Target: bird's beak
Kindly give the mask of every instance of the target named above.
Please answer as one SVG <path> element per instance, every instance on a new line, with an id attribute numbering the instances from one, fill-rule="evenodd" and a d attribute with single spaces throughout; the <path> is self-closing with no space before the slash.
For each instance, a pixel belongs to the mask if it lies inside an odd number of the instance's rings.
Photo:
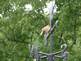
<path id="1" fill-rule="evenodd" d="M 36 61 L 36 59 L 33 59 L 33 61 Z"/>
<path id="2" fill-rule="evenodd" d="M 41 36 L 43 34 L 43 30 L 40 34 Z"/>

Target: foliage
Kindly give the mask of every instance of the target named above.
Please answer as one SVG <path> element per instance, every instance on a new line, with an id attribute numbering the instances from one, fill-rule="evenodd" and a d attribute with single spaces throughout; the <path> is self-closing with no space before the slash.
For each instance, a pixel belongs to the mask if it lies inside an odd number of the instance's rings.
<path id="1" fill-rule="evenodd" d="M 32 44 L 37 44 L 35 45 L 39 46 L 40 50 L 45 52 L 49 52 L 49 47 L 46 48 L 44 45 L 44 41 L 43 36 L 40 36 L 41 28 L 46 25 L 49 24 L 49 20 L 48 15 L 45 15 L 43 10 L 46 6 L 46 2 L 50 2 L 46 0 L 0 0 L 0 61 L 33 61 L 31 57 L 30 56 L 29 45 Z M 63 43 L 67 43 L 68 44 L 68 48 L 69 56 L 68 61 L 79 61 L 81 60 L 80 56 L 81 58 L 80 52 L 81 54 L 81 40 L 80 42 L 81 38 L 81 31 L 80 33 L 81 27 L 80 28 L 81 24 L 81 7 L 80 9 L 81 5 L 81 1 L 79 0 L 55 0 L 57 7 L 58 7 L 57 12 L 60 12 L 58 13 L 54 16 L 54 22 L 57 17 L 58 17 L 59 23 L 57 29 L 55 29 L 54 34 L 54 40 L 55 46 L 54 50 L 56 51 L 60 50 L 59 47 L 60 47 L 59 44 L 59 38 L 62 31 L 63 33 Z M 28 11 L 25 11 L 25 5 L 27 4 L 31 4 L 32 6 L 32 10 Z"/>

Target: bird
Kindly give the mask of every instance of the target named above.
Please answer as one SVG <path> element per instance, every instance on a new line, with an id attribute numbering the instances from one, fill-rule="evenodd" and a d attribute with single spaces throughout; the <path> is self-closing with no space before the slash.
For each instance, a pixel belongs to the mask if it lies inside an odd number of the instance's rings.
<path id="1" fill-rule="evenodd" d="M 49 33 L 50 29 L 50 25 L 47 25 L 43 27 L 41 31 L 40 35 L 47 34 Z"/>

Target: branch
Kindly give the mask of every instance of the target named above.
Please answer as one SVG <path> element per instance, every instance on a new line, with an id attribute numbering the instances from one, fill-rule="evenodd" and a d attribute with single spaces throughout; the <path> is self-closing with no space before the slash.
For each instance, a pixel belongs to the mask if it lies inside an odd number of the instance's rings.
<path id="1" fill-rule="evenodd" d="M 47 40 L 50 35 L 51 33 L 52 35 L 52 33 L 55 29 L 56 25 L 57 27 L 58 21 L 59 20 L 57 20 L 54 25 L 53 28 L 51 28 L 49 33 L 47 35 Z"/>

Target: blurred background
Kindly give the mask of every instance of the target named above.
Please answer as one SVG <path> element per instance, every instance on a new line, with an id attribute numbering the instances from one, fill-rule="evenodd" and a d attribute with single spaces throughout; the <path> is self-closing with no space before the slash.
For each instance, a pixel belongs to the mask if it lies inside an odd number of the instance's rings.
<path id="1" fill-rule="evenodd" d="M 54 51 L 58 51 L 60 50 L 60 46 L 61 39 L 59 39 L 61 33 L 63 33 L 62 38 L 62 43 L 67 43 L 68 47 L 68 53 L 69 51 L 68 57 L 68 61 L 81 61 L 81 0 L 52 0 L 54 1 L 48 0 L 0 0 L 0 61 L 33 61 L 33 59 L 30 54 L 30 49 L 31 45 L 35 44 L 36 45 L 39 47 L 40 51 L 47 52 L 49 51 L 49 46 L 47 47 L 45 47 L 44 43 L 44 37 L 42 36 L 40 36 L 41 28 L 42 28 L 46 25 L 49 24 L 49 14 L 50 6 L 53 2 L 55 6 L 54 11 L 54 20 L 55 22 L 57 18 L 59 20 L 59 24 L 58 25 L 56 30 L 55 28 L 54 35 Z M 59 59 L 57 59 L 57 61 L 62 61 Z M 42 60 L 45 61 L 47 60 Z"/>

